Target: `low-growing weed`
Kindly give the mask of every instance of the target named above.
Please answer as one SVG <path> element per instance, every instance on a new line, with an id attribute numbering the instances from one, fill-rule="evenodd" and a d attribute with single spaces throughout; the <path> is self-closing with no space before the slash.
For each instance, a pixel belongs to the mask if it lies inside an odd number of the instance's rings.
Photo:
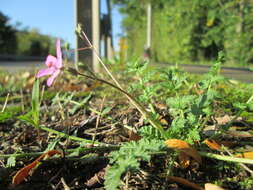
<path id="1" fill-rule="evenodd" d="M 38 131 L 39 129 L 39 123 L 40 105 L 40 92 L 39 85 L 39 81 L 37 78 L 34 83 L 32 93 L 32 100 L 31 107 L 32 107 L 31 111 L 30 111 L 24 115 L 18 117 L 19 119 L 28 123 L 35 127 Z"/>
<path id="2" fill-rule="evenodd" d="M 129 170 L 132 171 L 136 171 L 139 169 L 141 160 L 149 162 L 151 158 L 151 155 L 165 147 L 163 141 L 154 139 L 146 139 L 144 138 L 137 142 L 133 141 L 122 145 L 119 151 L 112 152 L 110 155 L 110 162 L 112 165 L 107 171 L 107 173 L 105 179 L 105 188 L 114 190 L 115 189 L 119 186 L 122 174 Z"/>
<path id="3" fill-rule="evenodd" d="M 123 113 L 119 120 L 115 122 L 114 113 L 118 116 L 123 106 L 103 106 L 104 100 L 100 103 L 99 108 L 91 108 L 89 102 L 96 98 L 96 93 L 78 94 L 74 92 L 59 92 L 55 94 L 45 93 L 51 106 L 60 106 L 60 114 L 50 113 L 58 116 L 60 121 L 70 119 L 73 124 L 71 116 L 78 115 L 74 119 L 81 117 L 82 121 L 75 126 L 68 127 L 68 134 L 41 125 L 40 117 L 41 107 L 39 84 L 39 78 L 45 75 L 49 75 L 47 82 L 48 87 L 52 86 L 63 69 L 61 53 L 59 40 L 57 40 L 57 59 L 47 58 L 46 70 L 40 70 L 34 83 L 31 101 L 31 111 L 17 118 L 28 123 L 37 129 L 56 134 L 57 138 L 51 141 L 45 146 L 47 151 L 43 156 L 59 154 L 61 152 L 53 150 L 62 139 L 67 141 L 61 142 L 62 148 L 68 147 L 69 139 L 78 142 L 70 145 L 71 149 L 64 150 L 66 160 L 74 157 L 78 162 L 84 158 L 79 156 L 82 150 L 86 156 L 92 155 L 91 159 L 98 155 L 110 160 L 105 173 L 105 180 L 104 185 L 106 189 L 114 190 L 122 185 L 121 181 L 124 174 L 139 171 L 144 163 L 151 163 L 154 156 L 159 155 L 165 155 L 161 161 L 164 167 L 155 175 L 163 180 L 172 179 L 171 175 L 186 173 L 190 176 L 198 170 L 202 163 L 202 157 L 219 160 L 251 164 L 252 160 L 230 156 L 230 150 L 221 146 L 217 146 L 210 152 L 202 152 L 208 148 L 203 142 L 207 138 L 218 139 L 226 133 L 237 118 L 242 117 L 252 120 L 253 103 L 252 90 L 240 89 L 234 89 L 235 85 L 220 75 L 220 69 L 224 58 L 221 53 L 208 73 L 202 77 L 195 78 L 180 70 L 177 66 L 163 69 L 150 69 L 148 62 L 139 61 L 129 62 L 123 74 L 128 76 L 132 82 L 126 84 L 128 89 L 123 87 L 109 70 L 97 54 L 95 49 L 79 27 L 78 33 L 81 38 L 86 40 L 88 47 L 83 48 L 93 50 L 111 80 L 101 74 L 93 73 L 92 71 L 82 72 L 75 68 L 66 68 L 77 80 L 84 78 L 89 81 L 94 81 L 105 85 L 111 99 L 116 96 L 130 104 L 134 107 L 135 112 L 130 112 L 130 116 Z M 231 175 L 242 169 L 232 164 L 226 165 L 220 162 L 215 171 L 226 171 L 232 170 Z M 227 109 L 234 117 L 219 128 L 216 116 L 225 114 Z M 120 132 L 116 136 L 124 136 L 124 140 L 120 140 L 115 144 L 108 144 L 105 139 L 116 131 Z M 208 136 L 202 132 L 208 124 L 215 126 L 214 134 Z M 253 182 L 246 177 L 240 183 L 241 187 L 248 188 Z M 13 167 L 16 162 L 16 156 L 9 156 L 7 167 Z M 7 111 L 0 115 L 0 121 L 4 121 L 11 117 Z M 85 108 L 94 114 L 86 116 L 82 111 L 82 116 L 77 114 Z M 131 138 L 126 133 L 131 128 L 136 138 Z M 133 117 L 138 121 L 138 125 L 134 122 L 128 122 Z M 100 123 L 101 117 L 105 117 L 109 120 Z M 192 168 L 192 171 L 184 172 L 186 168 Z M 93 139 L 83 139 L 91 136 L 97 137 Z M 85 130 L 93 126 L 89 133 Z M 163 108 L 157 103 L 163 103 Z M 19 183 L 25 179 L 18 179 Z M 102 154 L 109 151 L 111 154 Z M 223 113 L 217 113 L 219 109 Z M 106 133 L 100 129 L 106 129 Z M 18 173 L 23 172 L 22 168 Z"/>

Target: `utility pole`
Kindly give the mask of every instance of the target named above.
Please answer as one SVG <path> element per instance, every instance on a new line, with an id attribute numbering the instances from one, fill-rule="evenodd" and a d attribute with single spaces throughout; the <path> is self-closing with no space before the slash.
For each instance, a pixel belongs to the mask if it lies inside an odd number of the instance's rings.
<path id="1" fill-rule="evenodd" d="M 150 59 L 151 53 L 151 40 L 152 24 L 152 11 L 151 4 L 150 1 L 147 5 L 147 25 L 146 38 L 146 42 L 144 56 L 145 59 Z"/>
<path id="2" fill-rule="evenodd" d="M 99 54 L 100 50 L 100 0 L 75 0 L 75 14 L 76 20 L 75 22 L 77 27 L 77 24 L 81 24 L 83 30 L 86 34 L 89 39 L 98 52 Z M 75 58 L 77 63 L 82 62 L 92 68 L 94 72 L 98 72 L 99 70 L 99 62 L 94 52 L 90 50 L 86 50 L 84 51 L 76 51 L 75 54 Z M 79 36 L 76 36 L 76 49 L 82 48 L 87 46 L 87 43 L 82 40 Z"/>
<path id="3" fill-rule="evenodd" d="M 106 50 L 105 54 L 107 59 L 111 59 L 113 56 L 113 49 L 112 28 L 111 10 L 111 5 L 110 0 L 106 0 L 107 7 L 108 13 L 108 23 L 109 27 L 108 25 L 109 30 L 106 36 L 105 37 L 105 52 Z"/>
<path id="4" fill-rule="evenodd" d="M 146 44 L 148 49 L 152 48 L 151 47 L 151 28 L 152 30 L 151 26 L 152 18 L 152 14 L 151 3 L 148 3 L 147 8 L 147 44 Z"/>

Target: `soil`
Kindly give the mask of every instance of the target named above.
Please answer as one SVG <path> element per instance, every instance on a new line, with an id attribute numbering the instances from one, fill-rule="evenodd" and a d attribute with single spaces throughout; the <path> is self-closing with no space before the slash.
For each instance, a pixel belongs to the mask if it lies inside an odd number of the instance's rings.
<path id="1" fill-rule="evenodd" d="M 97 145 L 82 145 L 82 147 L 90 148 L 90 152 L 83 152 L 78 155 L 70 157 L 67 150 L 80 147 L 80 143 L 42 130 L 39 132 L 32 126 L 17 119 L 20 112 L 7 120 L 1 120 L 0 127 L 0 154 L 31 153 L 31 155 L 23 157 L 16 158 L 16 163 L 11 167 L 7 167 L 7 158 L 0 158 L 0 190 L 55 190 L 62 189 L 66 190 L 89 189 L 104 189 L 104 178 L 106 171 L 111 165 L 109 161 L 109 154 L 114 149 L 91 150 Z M 136 134 L 128 130 L 124 125 L 133 126 L 137 129 L 145 125 L 145 122 L 137 110 L 131 106 L 119 95 L 115 95 L 115 91 L 99 86 L 93 89 L 92 83 L 77 85 L 71 84 L 66 78 L 64 82 L 58 83 L 48 91 L 54 94 L 60 90 L 64 92 L 74 91 L 78 90 L 86 93 L 74 93 L 77 97 L 75 100 L 80 102 L 85 97 L 93 90 L 97 91 L 98 95 L 92 94 L 88 103 L 83 107 L 77 109 L 72 115 L 67 112 L 73 108 L 67 103 L 62 102 L 63 107 L 59 106 L 53 105 L 50 93 L 46 94 L 41 106 L 41 124 L 55 130 L 63 132 L 67 134 L 112 145 L 117 145 L 134 140 L 138 141 L 140 137 Z M 173 155 L 168 154 L 154 155 L 150 162 L 141 161 L 140 171 L 136 171 L 128 172 L 122 176 L 122 184 L 121 189 L 160 189 L 177 190 L 194 189 L 171 180 L 170 175 L 177 176 L 188 180 L 203 187 L 205 183 L 212 182 L 217 182 L 221 184 L 223 188 L 233 190 L 239 190 L 243 187 L 237 183 L 250 177 L 249 173 L 236 164 L 218 160 L 203 157 L 203 163 L 201 165 L 191 160 L 188 168 L 181 168 L 177 155 L 176 151 Z M 17 185 L 12 185 L 12 179 L 18 170 L 31 163 L 41 154 L 35 154 L 44 151 L 54 143 L 56 144 L 54 149 L 59 150 L 62 155 L 57 157 L 52 157 L 41 161 L 39 165 L 35 167 L 28 177 L 21 183 Z M 29 97 L 31 93 L 31 85 L 28 80 L 32 78 L 30 75 L 22 87 L 23 91 L 23 99 L 13 99 L 9 101 L 7 106 L 18 104 L 22 104 L 26 107 L 22 112 L 25 114 L 29 107 Z M 157 103 L 156 109 L 162 117 L 164 125 L 168 125 L 172 122 L 171 117 L 166 110 L 167 108 Z M 250 142 L 253 138 L 231 138 L 231 142 L 244 141 Z M 242 127 L 252 128 L 252 123 L 241 122 Z M 20 90 L 15 90 L 11 92 L 10 97 L 19 94 Z M 106 113 L 100 116 L 96 113 L 108 108 Z M 7 97 L 7 91 L 1 94 L 1 97 Z M 168 168 L 172 165 L 168 163 L 173 161 L 173 168 Z"/>

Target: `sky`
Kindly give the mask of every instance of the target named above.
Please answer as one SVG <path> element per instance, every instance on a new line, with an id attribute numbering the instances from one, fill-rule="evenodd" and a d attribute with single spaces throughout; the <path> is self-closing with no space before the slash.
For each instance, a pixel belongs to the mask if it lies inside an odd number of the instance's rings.
<path id="1" fill-rule="evenodd" d="M 59 37 L 67 41 L 71 44 L 71 47 L 75 47 L 75 36 L 74 31 L 75 25 L 74 0 L 0 0 L 0 10 L 3 14 L 7 15 L 10 19 L 10 24 L 14 25 L 18 22 L 22 23 L 21 28 L 29 27 L 30 28 L 35 28 L 39 30 L 43 34 L 51 35 L 55 37 Z M 113 33 L 114 47 L 117 48 L 119 35 L 122 33 L 121 27 L 121 23 L 122 17 L 118 11 L 117 8 L 113 8 L 112 13 Z M 101 0 L 101 12 L 106 14 L 106 0 Z"/>

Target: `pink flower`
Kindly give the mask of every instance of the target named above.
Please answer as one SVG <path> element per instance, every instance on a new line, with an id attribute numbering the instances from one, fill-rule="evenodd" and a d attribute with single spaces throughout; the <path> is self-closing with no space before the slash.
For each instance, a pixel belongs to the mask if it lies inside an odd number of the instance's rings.
<path id="1" fill-rule="evenodd" d="M 47 86 L 49 86 L 50 87 L 57 76 L 60 74 L 62 66 L 62 55 L 61 48 L 60 39 L 57 39 L 56 46 L 56 51 L 57 57 L 50 55 L 48 55 L 46 60 L 45 63 L 47 67 L 46 69 L 42 69 L 37 73 L 36 78 L 39 78 L 47 75 L 51 75 L 47 80 Z"/>

